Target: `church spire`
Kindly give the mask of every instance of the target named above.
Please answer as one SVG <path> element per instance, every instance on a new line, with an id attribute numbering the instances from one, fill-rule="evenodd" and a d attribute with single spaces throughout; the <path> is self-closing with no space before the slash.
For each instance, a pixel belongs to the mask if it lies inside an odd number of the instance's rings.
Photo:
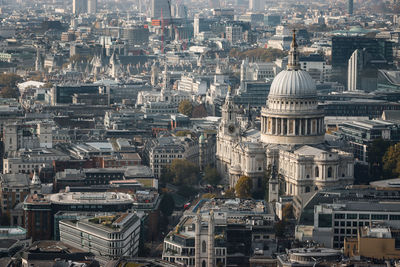
<path id="1" fill-rule="evenodd" d="M 297 30 L 293 29 L 293 37 L 290 50 L 289 53 L 288 65 L 287 69 L 290 70 L 299 70 L 300 68 L 299 57 L 298 50 L 297 52 L 298 45 L 296 41 L 296 31 Z"/>

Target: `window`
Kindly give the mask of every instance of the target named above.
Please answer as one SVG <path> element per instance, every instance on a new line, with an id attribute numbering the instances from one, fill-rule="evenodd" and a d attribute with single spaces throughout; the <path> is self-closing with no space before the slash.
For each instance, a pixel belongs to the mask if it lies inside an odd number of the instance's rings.
<path id="1" fill-rule="evenodd" d="M 307 193 L 310 192 L 310 187 L 308 185 L 305 189 L 306 194 Z"/>
<path id="2" fill-rule="evenodd" d="M 390 215 L 390 218 L 388 219 L 393 220 L 400 220 L 400 215 Z"/>
<path id="3" fill-rule="evenodd" d="M 319 177 L 319 170 L 318 166 L 316 167 L 315 168 L 315 177 Z"/>
<path id="4" fill-rule="evenodd" d="M 328 167 L 328 178 L 331 178 L 332 176 L 332 167 Z"/>
<path id="5" fill-rule="evenodd" d="M 347 219 L 357 219 L 357 214 L 347 214 L 346 218 L 347 216 Z"/>
<path id="6" fill-rule="evenodd" d="M 203 239 L 202 246 L 202 252 L 205 253 L 206 251 L 206 243 Z"/>
<path id="7" fill-rule="evenodd" d="M 359 219 L 370 219 L 370 218 L 369 214 L 359 214 Z"/>
<path id="8" fill-rule="evenodd" d="M 372 214 L 371 219 L 374 220 L 387 220 L 387 215 L 379 214 Z"/>
<path id="9" fill-rule="evenodd" d="M 338 213 L 336 214 L 335 215 L 335 219 L 345 219 L 345 214 Z"/>

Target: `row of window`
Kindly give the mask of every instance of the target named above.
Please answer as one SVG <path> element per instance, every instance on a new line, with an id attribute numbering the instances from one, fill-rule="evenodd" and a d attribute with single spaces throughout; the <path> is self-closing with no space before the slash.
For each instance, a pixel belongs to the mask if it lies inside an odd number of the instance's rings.
<path id="1" fill-rule="evenodd" d="M 388 216 L 389 216 L 389 220 L 400 220 L 400 214 L 398 215 L 378 214 L 359 214 L 347 213 L 349 214 L 336 213 L 334 216 L 335 219 L 365 219 L 370 220 L 368 219 L 375 220 L 388 220 Z"/>

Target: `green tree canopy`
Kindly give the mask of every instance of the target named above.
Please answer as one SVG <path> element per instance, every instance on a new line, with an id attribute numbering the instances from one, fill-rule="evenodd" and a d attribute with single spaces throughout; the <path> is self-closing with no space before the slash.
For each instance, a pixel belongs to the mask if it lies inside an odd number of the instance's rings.
<path id="1" fill-rule="evenodd" d="M 281 50 L 272 48 L 257 48 L 244 51 L 241 51 L 235 48 L 230 51 L 229 55 L 238 59 L 242 60 L 246 58 L 247 58 L 251 61 L 255 61 L 272 62 L 276 60 L 278 58 L 282 58 L 287 55 L 287 53 Z"/>
<path id="2" fill-rule="evenodd" d="M 183 159 L 173 159 L 172 164 L 162 171 L 162 175 L 161 177 L 162 183 L 171 183 L 178 186 L 192 186 L 197 184 L 198 178 L 199 170 L 198 166 L 191 162 L 187 160 Z"/>
<path id="3" fill-rule="evenodd" d="M 207 166 L 205 169 L 205 174 L 204 178 L 206 182 L 214 186 L 219 184 L 221 177 L 218 172 L 217 169 L 210 166 Z"/>
<path id="4" fill-rule="evenodd" d="M 246 176 L 241 176 L 238 181 L 235 187 L 235 192 L 237 197 L 238 196 L 240 198 L 250 198 L 251 196 L 252 184 L 252 180 L 250 177 Z"/>
<path id="5" fill-rule="evenodd" d="M 399 177 L 400 173 L 400 143 L 399 143 L 389 147 L 383 157 L 383 171 L 385 178 L 390 178 Z"/>
<path id="6" fill-rule="evenodd" d="M 18 98 L 19 94 L 18 88 L 17 87 L 17 83 L 18 83 L 23 80 L 20 76 L 12 73 L 3 73 L 5 74 L 0 74 L 0 78 L 1 96 L 4 98 Z"/>
<path id="7" fill-rule="evenodd" d="M 181 101 L 178 107 L 178 111 L 182 114 L 187 115 L 185 116 L 191 117 L 192 112 L 193 108 L 193 106 L 191 102 L 187 100 L 182 100 L 184 101 Z"/>

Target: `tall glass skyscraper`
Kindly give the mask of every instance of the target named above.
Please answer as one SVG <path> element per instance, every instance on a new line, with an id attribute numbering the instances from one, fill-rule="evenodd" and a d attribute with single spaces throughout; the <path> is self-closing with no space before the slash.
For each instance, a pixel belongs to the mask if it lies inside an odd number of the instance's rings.
<path id="1" fill-rule="evenodd" d="M 349 15 L 352 15 L 353 13 L 353 0 L 348 0 L 347 3 L 347 10 Z"/>

